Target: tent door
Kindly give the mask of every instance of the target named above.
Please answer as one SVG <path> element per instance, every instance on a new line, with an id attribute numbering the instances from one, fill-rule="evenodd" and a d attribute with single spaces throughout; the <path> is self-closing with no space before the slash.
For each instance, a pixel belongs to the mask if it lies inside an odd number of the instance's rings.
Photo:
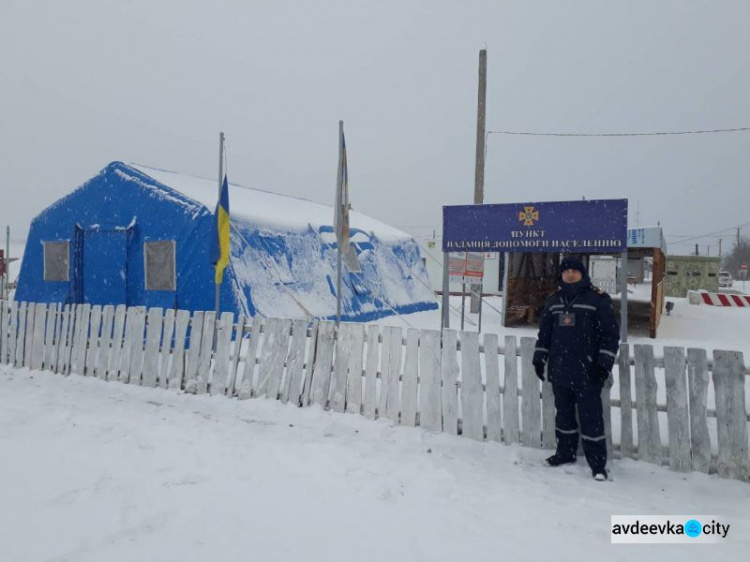
<path id="1" fill-rule="evenodd" d="M 113 304 L 111 305 L 127 304 L 127 229 L 110 230 L 91 229 L 84 232 L 83 251 L 83 302 L 98 305 Z"/>

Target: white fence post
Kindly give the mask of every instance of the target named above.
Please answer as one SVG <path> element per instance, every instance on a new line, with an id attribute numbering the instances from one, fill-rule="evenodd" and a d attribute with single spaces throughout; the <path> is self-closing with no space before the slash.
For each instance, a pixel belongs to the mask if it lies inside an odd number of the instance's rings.
<path id="1" fill-rule="evenodd" d="M 298 406 L 300 398 L 307 340 L 307 321 L 303 319 L 292 320 L 292 337 L 290 346 L 289 357 L 287 364 L 287 374 L 285 386 L 281 399 L 283 403 L 290 402 Z"/>
<path id="2" fill-rule="evenodd" d="M 455 330 L 445 329 L 442 333 L 442 356 L 441 360 L 442 384 L 443 431 L 454 436 L 458 434 L 458 411 L 457 384 L 459 369 L 457 358 L 457 333 Z"/>
<path id="3" fill-rule="evenodd" d="M 428 430 L 436 432 L 442 431 L 441 361 L 441 332 L 436 330 L 420 330 L 419 364 L 420 373 L 419 398 L 420 426 Z"/>
<path id="4" fill-rule="evenodd" d="M 517 341 L 515 336 L 510 335 L 505 337 L 505 354 L 504 361 L 505 365 L 504 374 L 503 407 L 503 435 L 505 444 L 520 443 L 519 416 L 518 380 L 517 361 Z"/>
<path id="5" fill-rule="evenodd" d="M 185 373 L 185 346 L 187 335 L 187 331 L 190 320 L 190 311 L 180 310 L 176 313 L 174 338 L 175 342 L 168 374 L 168 388 L 178 390 L 182 388 L 182 384 Z"/>
<path id="6" fill-rule="evenodd" d="M 262 358 L 259 368 L 259 381 L 256 396 L 264 396 L 274 400 L 278 399 L 288 351 L 290 335 L 291 321 L 286 319 L 271 318 L 266 325 L 267 330 L 263 348 Z M 343 412 L 343 403 L 341 410 Z"/>
<path id="7" fill-rule="evenodd" d="M 112 341 L 113 329 L 114 309 L 114 305 L 105 305 L 102 310 L 101 338 L 100 343 L 99 357 L 94 375 L 95 377 L 104 379 L 106 380 L 113 346 Z"/>
<path id="8" fill-rule="evenodd" d="M 349 353 L 348 372 L 346 392 L 346 411 L 352 413 L 360 414 L 362 406 L 362 394 L 364 338 L 364 328 L 362 324 L 354 323 L 345 323 L 343 325 L 349 347 Z"/>
<path id="9" fill-rule="evenodd" d="M 708 473 L 710 468 L 711 456 L 711 442 L 708 429 L 707 418 L 707 398 L 709 379 L 707 354 L 706 350 L 690 348 L 687 353 L 689 384 L 690 428 L 692 463 L 692 470 L 701 472 Z"/>
<path id="10" fill-rule="evenodd" d="M 229 374 L 230 362 L 230 351 L 234 317 L 233 312 L 225 312 L 221 314 L 219 323 L 218 334 L 216 338 L 216 367 L 210 383 L 210 395 L 222 395 L 226 393 Z"/>
<path id="11" fill-rule="evenodd" d="M 161 348 L 159 353 L 157 374 L 159 387 L 163 388 L 167 388 L 168 375 L 170 371 L 170 360 L 172 356 L 172 345 L 175 328 L 175 319 L 176 313 L 175 309 L 166 309 L 163 321 L 163 334 L 161 340 Z"/>
<path id="12" fill-rule="evenodd" d="M 256 356 L 261 336 L 261 331 L 263 324 L 263 318 L 257 314 L 253 319 L 247 354 L 245 359 L 245 363 L 242 380 L 240 384 L 239 397 L 240 400 L 249 399 L 252 395 L 253 383 L 256 361 Z M 303 406 L 308 405 L 303 403 Z"/>
<path id="13" fill-rule="evenodd" d="M 214 334 L 216 327 L 216 315 L 215 311 L 209 311 L 204 313 L 203 324 L 203 329 L 200 347 L 200 355 L 198 361 L 198 370 L 196 391 L 199 395 L 206 393 L 208 389 L 208 383 L 212 367 L 212 361 L 214 338 Z"/>
<path id="14" fill-rule="evenodd" d="M 101 322 L 101 317 L 102 309 L 100 305 L 95 305 L 91 307 L 90 322 L 90 330 L 88 335 L 87 352 L 85 363 L 85 370 L 84 374 L 87 376 L 94 376 L 96 369 L 99 351 L 99 333 Z"/>
<path id="15" fill-rule="evenodd" d="M 419 371 L 419 330 L 410 327 L 407 331 L 407 341 L 403 372 L 401 403 L 401 415 L 400 424 L 411 427 L 416 426 Z"/>
<path id="16" fill-rule="evenodd" d="M 376 411 L 378 403 L 377 396 L 377 377 L 378 365 L 380 354 L 380 346 L 379 341 L 380 333 L 378 325 L 369 325 L 367 331 L 367 355 L 365 369 L 364 405 L 363 412 L 365 416 L 370 419 L 374 419 L 376 415 Z"/>
<path id="17" fill-rule="evenodd" d="M 635 367 L 636 399 L 638 430 L 638 453 L 641 460 L 661 465 L 662 453 L 656 397 L 657 386 L 656 385 L 653 347 L 649 345 L 638 344 L 634 346 L 635 356 Z"/>
<path id="18" fill-rule="evenodd" d="M 148 310 L 146 332 L 146 338 L 143 365 L 143 386 L 156 387 L 158 375 L 158 366 L 160 342 L 162 337 L 163 319 L 163 309 L 159 307 L 154 307 Z"/>
<path id="19" fill-rule="evenodd" d="M 692 467 L 690 448 L 688 401 L 686 379 L 686 362 L 684 349 L 676 347 L 664 347 L 666 395 L 667 399 L 668 439 L 670 467 L 673 471 L 683 472 L 689 472 Z"/>
<path id="20" fill-rule="evenodd" d="M 713 378 L 715 390 L 718 442 L 718 472 L 721 477 L 750 481 L 750 462 L 748 458 L 748 439 L 743 356 L 741 352 L 732 351 L 714 350 Z"/>
<path id="21" fill-rule="evenodd" d="M 29 358 L 28 365 L 32 370 L 40 370 L 44 364 L 45 342 L 47 315 L 47 307 L 45 303 L 38 303 L 35 308 L 34 323 L 33 338 L 27 354 Z"/>
<path id="22" fill-rule="evenodd" d="M 502 399 L 499 376 L 498 337 L 496 334 L 485 333 L 483 337 L 485 366 L 486 390 L 486 402 L 487 436 L 488 440 L 500 442 L 502 438 L 502 426 L 501 403 Z"/>
<path id="23" fill-rule="evenodd" d="M 469 438 L 480 441 L 484 440 L 483 419 L 484 415 L 483 406 L 484 399 L 482 387 L 478 332 L 462 331 L 461 336 L 461 361 L 462 367 L 461 371 L 462 379 L 461 385 L 462 435 Z"/>
<path id="24" fill-rule="evenodd" d="M 623 458 L 634 458 L 635 452 L 633 437 L 632 398 L 630 363 L 630 358 L 629 345 L 623 342 L 620 346 L 618 358 L 618 375 L 620 402 L 620 425 L 621 433 L 620 440 L 621 454 Z"/>
<path id="25" fill-rule="evenodd" d="M 536 339 L 522 336 L 521 341 L 522 385 L 522 420 L 523 424 L 522 431 L 522 442 L 524 446 L 537 448 L 541 448 L 541 415 L 540 382 L 534 370 L 532 363 Z"/>

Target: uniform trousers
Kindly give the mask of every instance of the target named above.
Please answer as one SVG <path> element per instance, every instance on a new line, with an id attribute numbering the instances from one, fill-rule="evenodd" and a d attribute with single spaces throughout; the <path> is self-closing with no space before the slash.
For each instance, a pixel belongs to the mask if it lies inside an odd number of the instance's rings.
<path id="1" fill-rule="evenodd" d="M 607 452 L 602 403 L 601 397 L 602 387 L 597 385 L 590 385 L 577 389 L 572 389 L 553 385 L 556 413 L 555 420 L 557 443 L 557 454 L 563 458 L 573 460 L 576 456 L 580 434 L 584 453 L 589 465 L 594 472 L 604 469 L 607 461 Z M 580 426 L 576 418 L 576 407 L 577 407 Z"/>

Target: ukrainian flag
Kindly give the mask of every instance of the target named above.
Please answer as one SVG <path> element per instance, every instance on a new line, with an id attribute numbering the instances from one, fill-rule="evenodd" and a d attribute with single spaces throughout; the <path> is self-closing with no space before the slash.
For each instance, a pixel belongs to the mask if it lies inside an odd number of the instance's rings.
<path id="1" fill-rule="evenodd" d="M 215 266 L 215 282 L 217 285 L 222 283 L 224 270 L 229 263 L 230 249 L 230 214 L 227 177 L 225 176 L 215 214 L 215 227 L 213 231 L 212 262 Z"/>

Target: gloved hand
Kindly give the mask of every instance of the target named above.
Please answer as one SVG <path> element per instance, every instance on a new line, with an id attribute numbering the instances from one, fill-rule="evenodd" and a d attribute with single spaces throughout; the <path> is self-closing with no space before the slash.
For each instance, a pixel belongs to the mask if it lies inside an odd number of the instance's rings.
<path id="1" fill-rule="evenodd" d="M 546 352 L 537 350 L 534 354 L 532 362 L 537 376 L 541 381 L 545 381 L 544 373 L 546 364 L 548 360 L 548 353 Z"/>
<path id="2" fill-rule="evenodd" d="M 599 352 L 594 371 L 594 375 L 599 383 L 604 384 L 610 375 L 615 361 L 615 357 L 609 353 Z"/>
<path id="3" fill-rule="evenodd" d="M 599 365 L 596 365 L 594 371 L 594 376 L 598 383 L 603 386 L 611 374 L 609 370 L 605 369 Z"/>

